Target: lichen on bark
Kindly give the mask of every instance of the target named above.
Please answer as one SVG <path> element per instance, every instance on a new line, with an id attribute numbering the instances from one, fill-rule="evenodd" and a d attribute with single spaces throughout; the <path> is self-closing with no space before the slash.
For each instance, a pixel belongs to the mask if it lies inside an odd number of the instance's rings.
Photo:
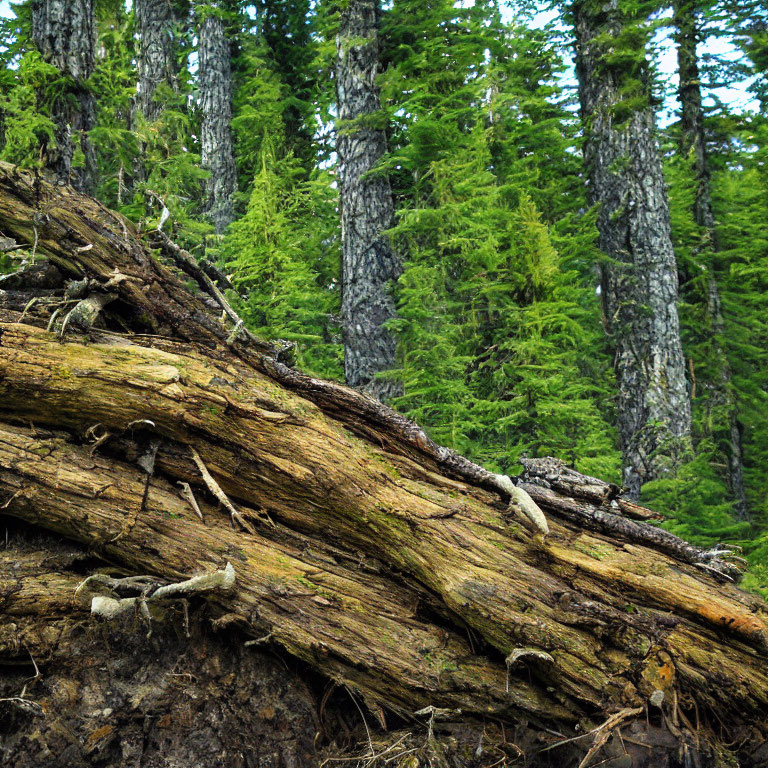
<path id="1" fill-rule="evenodd" d="M 401 262 L 385 232 L 394 226 L 394 207 L 388 175 L 376 167 L 387 151 L 377 79 L 379 69 L 378 0 L 351 0 L 341 11 L 337 46 L 336 79 L 338 119 L 337 123 L 342 241 L 342 320 L 346 380 L 349 385 L 361 388 L 385 402 L 400 393 L 398 382 L 376 378 L 377 374 L 394 368 L 396 344 L 394 334 L 383 326 L 396 315 L 391 290 L 401 271 Z"/>
<path id="2" fill-rule="evenodd" d="M 690 445 L 691 411 L 679 325 L 677 266 L 671 238 L 667 193 L 662 171 L 644 51 L 635 49 L 636 62 L 619 62 L 612 42 L 638 20 L 632 19 L 618 0 L 576 0 L 571 6 L 575 37 L 576 66 L 581 110 L 585 126 L 584 156 L 589 178 L 588 198 L 598 209 L 599 246 L 605 257 L 601 269 L 601 288 L 605 326 L 613 344 L 618 391 L 617 416 L 624 468 L 624 483 L 633 499 L 638 499 L 643 483 L 673 474 Z"/>
<path id="3" fill-rule="evenodd" d="M 233 93 L 230 44 L 222 16 L 223 2 L 208 9 L 199 25 L 199 42 L 198 47 L 200 90 L 200 108 L 202 112 L 201 141 L 202 165 L 210 174 L 206 182 L 207 212 L 213 221 L 217 234 L 222 234 L 234 217 L 234 195 L 237 185 L 237 177 L 231 124 Z"/>

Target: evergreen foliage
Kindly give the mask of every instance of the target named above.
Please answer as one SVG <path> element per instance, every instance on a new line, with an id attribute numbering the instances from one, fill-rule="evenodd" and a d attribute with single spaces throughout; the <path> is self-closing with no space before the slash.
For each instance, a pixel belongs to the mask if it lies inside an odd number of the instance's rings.
<path id="1" fill-rule="evenodd" d="M 92 90 L 100 96 L 96 101 L 97 113 L 96 126 L 89 135 L 96 151 L 100 170 L 98 196 L 108 205 L 120 208 L 130 202 L 130 192 L 128 188 L 133 171 L 133 165 L 140 152 L 141 141 L 137 133 L 131 130 L 132 99 L 136 90 L 136 74 L 133 67 L 134 45 L 132 19 L 121 3 L 97 5 L 97 22 L 99 32 L 96 67 L 91 79 Z"/>
<path id="2" fill-rule="evenodd" d="M 259 168 L 262 143 L 265 136 L 269 136 L 274 152 L 276 147 L 283 151 L 286 144 L 286 131 L 283 118 L 287 96 L 287 88 L 271 60 L 269 48 L 263 39 L 251 33 L 241 35 L 242 42 L 234 62 L 236 89 L 234 100 L 233 125 L 241 190 L 246 190 Z"/>
<path id="3" fill-rule="evenodd" d="M 0 159 L 25 167 L 42 167 L 42 153 L 45 146 L 55 143 L 55 126 L 50 118 L 52 102 L 66 90 L 67 83 L 56 67 L 45 62 L 35 49 L 30 37 L 31 31 L 31 6 L 20 3 L 11 6 L 17 18 L 4 19 L 0 20 L 0 63 L 2 67 L 0 95 L 0 113 L 3 117 L 3 140 L 0 146 Z"/>
<path id="4" fill-rule="evenodd" d="M 282 122 L 285 127 L 287 147 L 301 162 L 307 172 L 314 160 L 313 138 L 314 132 L 313 123 L 317 82 L 313 68 L 317 51 L 317 37 L 312 34 L 313 20 L 312 3 L 308 0 L 258 0 L 255 4 L 259 38 L 272 62 L 273 69 L 279 70 L 285 89 L 280 102 Z"/>
<path id="5" fill-rule="evenodd" d="M 396 404 L 431 430 L 435 438 L 484 463 L 514 473 L 522 455 L 558 455 L 585 470 L 617 478 L 618 464 L 614 433 L 599 407 L 610 377 L 594 302 L 594 220 L 589 216 L 573 216 L 578 185 L 570 118 L 557 103 L 552 71 L 560 64 L 554 52 L 522 27 L 504 24 L 495 9 L 477 6 L 457 12 L 452 3 L 430 4 L 396 3 L 386 29 L 393 46 L 383 94 L 389 99 L 394 147 L 388 166 L 402 205 L 393 237 L 408 257 L 400 284 L 400 318 L 395 323 L 400 341 L 405 394 Z M 581 245 L 581 258 L 569 259 L 568 238 Z M 576 193 L 568 213 L 561 202 L 567 191 Z"/>
<path id="6" fill-rule="evenodd" d="M 758 565 L 765 562 L 767 538 L 759 533 L 766 523 L 766 490 L 764 469 L 766 456 L 766 305 L 765 184 L 760 114 L 734 114 L 714 97 L 705 122 L 715 221 L 715 239 L 710 241 L 693 218 L 696 188 L 692 159 L 669 148 L 665 173 L 670 186 L 671 215 L 681 279 L 681 318 L 691 373 L 695 455 L 674 479 L 644 487 L 644 499 L 674 517 L 669 526 L 682 535 L 705 544 L 724 539 L 740 540 L 756 566 L 747 582 L 753 587 L 768 586 L 768 571 Z M 744 480 L 751 525 L 734 523 L 730 512 L 733 499 L 727 482 L 728 438 L 728 415 L 717 385 L 723 375 L 722 352 L 730 373 L 729 390 L 736 403 L 744 453 Z M 728 3 L 697 3 L 696 18 L 702 37 L 723 37 L 758 26 L 759 13 L 751 15 L 745 4 L 730 8 Z M 716 85 L 754 73 L 747 59 L 730 60 L 710 54 L 700 57 L 705 95 Z M 716 279 L 722 304 L 722 326 L 714 322 L 707 282 Z M 758 95 L 761 89 L 759 77 L 752 83 Z M 748 49 L 752 40 L 743 37 L 742 44 Z M 677 127 L 672 125 L 671 134 L 674 139 Z"/>
<path id="7" fill-rule="evenodd" d="M 766 148 L 764 144 L 745 153 L 731 166 L 718 175 L 715 186 L 716 204 L 720 212 L 722 252 L 726 275 L 723 300 L 726 317 L 730 322 L 730 332 L 725 334 L 724 340 L 734 372 L 734 380 L 744 424 L 745 457 L 745 474 L 751 505 L 759 516 L 768 515 L 768 498 L 764 470 L 768 456 L 768 240 L 766 227 L 768 223 L 768 177 L 764 171 Z M 754 137 L 762 143 L 768 138 L 768 132 L 763 125 Z"/>
<path id="8" fill-rule="evenodd" d="M 1 107 L 4 118 L 4 141 L 0 159 L 26 167 L 41 167 L 41 148 L 55 142 L 54 132 L 55 127 L 50 117 L 50 103 L 61 89 L 63 79 L 55 66 L 44 62 L 37 51 L 29 50 L 19 56 L 17 68 L 5 69 L 4 80 L 7 85 Z"/>
<path id="9" fill-rule="evenodd" d="M 291 157 L 277 158 L 271 139 L 264 138 L 259 157 L 260 167 L 253 181 L 246 213 L 232 225 L 224 243 L 226 265 L 232 272 L 233 283 L 245 297 L 237 302 L 241 315 L 259 336 L 266 339 L 282 339 L 296 344 L 296 360 L 302 368 L 320 376 L 338 378 L 342 376 L 343 364 L 339 333 L 334 323 L 334 314 L 338 314 L 338 240 L 336 236 L 335 197 L 323 173 L 308 181 L 296 182 L 304 173 L 299 163 Z"/>

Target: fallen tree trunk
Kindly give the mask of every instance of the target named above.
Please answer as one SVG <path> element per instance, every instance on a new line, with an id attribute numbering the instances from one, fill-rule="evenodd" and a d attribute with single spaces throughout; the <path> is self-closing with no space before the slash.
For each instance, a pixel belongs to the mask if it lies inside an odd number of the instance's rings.
<path id="1" fill-rule="evenodd" d="M 171 614 L 200 645 L 214 642 L 189 625 L 202 615 L 241 642 L 280 650 L 362 699 L 383 729 L 394 716 L 399 728 L 429 721 L 422 754 L 401 734 L 381 750 L 380 761 L 416 753 L 438 764 L 447 744 L 435 737 L 436 720 L 460 721 L 465 742 L 484 732 L 475 764 L 532 760 L 534 764 L 672 765 L 689 757 L 703 765 L 765 765 L 768 734 L 768 611 L 763 601 L 730 583 L 739 573 L 725 550 L 706 553 L 642 521 L 653 514 L 623 499 L 618 488 L 574 473 L 556 462 L 530 462 L 517 486 L 433 444 L 418 427 L 354 390 L 305 376 L 282 362 L 280 352 L 241 329 L 226 302 L 161 233 L 150 240 L 213 293 L 224 311 L 226 326 L 211 310 L 211 297 L 192 294 L 179 275 L 152 255 L 131 225 L 90 199 L 0 164 L 0 233 L 27 247 L 37 261 L 0 285 L 0 503 L 3 513 L 82 547 L 53 568 L 33 545 L 29 568 L 13 571 L 6 560 L 0 588 L 2 611 L 13 620 L 0 629 L 0 659 L 60 659 L 91 610 L 111 626 L 135 612 L 149 633 Z M 75 741 L 82 764 L 105 756 L 121 737 L 121 727 L 108 723 L 103 738 L 93 730 Z M 6 702 L 35 716 L 35 688 Z M 26 718 L 6 729 L 18 758 Z M 183 760 L 207 765 L 202 751 L 186 750 Z M 306 749 L 292 764 L 314 764 Z M 372 739 L 364 760 L 375 763 Z"/>

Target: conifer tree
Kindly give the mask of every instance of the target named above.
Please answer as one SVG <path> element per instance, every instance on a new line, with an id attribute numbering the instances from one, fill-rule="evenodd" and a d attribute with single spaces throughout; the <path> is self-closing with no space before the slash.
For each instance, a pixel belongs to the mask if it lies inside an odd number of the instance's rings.
<path id="1" fill-rule="evenodd" d="M 724 115 L 719 124 L 719 164 L 713 180 L 713 203 L 718 224 L 718 256 L 724 265 L 723 306 L 727 323 L 724 341 L 732 369 L 734 383 L 744 417 L 743 421 L 745 489 L 751 521 L 765 524 L 768 519 L 768 495 L 766 491 L 765 468 L 768 463 L 768 235 L 768 74 L 768 9 L 762 1 L 725 4 L 729 21 L 739 31 L 739 42 L 747 58 L 739 63 L 750 77 L 749 86 L 758 106 L 742 116 Z M 762 549 L 754 554 L 765 564 L 768 551 L 768 537 L 763 533 Z"/>
<path id="2" fill-rule="evenodd" d="M 589 201 L 599 206 L 597 223 L 605 262 L 602 269 L 602 292 L 606 325 L 615 347 L 615 365 L 618 390 L 618 423 L 624 462 L 624 484 L 635 499 L 646 482 L 673 473 L 689 446 L 691 414 L 677 308 L 678 292 L 677 267 L 671 239 L 667 195 L 655 133 L 655 115 L 650 100 L 645 45 L 646 34 L 623 0 L 578 0 L 570 6 L 576 42 L 576 67 L 585 137 L 584 156 L 589 179 Z"/>
<path id="3" fill-rule="evenodd" d="M 0 19 L 3 40 L 0 46 L 0 108 L 2 112 L 4 133 L 0 159 L 24 167 L 41 168 L 45 158 L 41 156 L 41 148 L 56 145 L 55 126 L 51 119 L 51 100 L 56 94 L 55 83 L 62 84 L 61 73 L 57 67 L 44 61 L 31 38 L 31 4 L 25 3 L 11 6 L 16 18 Z"/>
<path id="4" fill-rule="evenodd" d="M 406 211 L 394 232 L 409 245 L 410 258 L 400 281 L 399 332 L 405 393 L 396 403 L 410 415 L 429 426 L 435 438 L 505 472 L 515 472 L 516 460 L 523 456 L 556 455 L 583 468 L 616 477 L 617 468 L 611 430 L 597 408 L 595 385 L 587 375 L 585 361 L 596 347 L 597 326 L 583 299 L 589 288 L 579 286 L 579 277 L 554 246 L 553 237 L 529 195 L 503 188 L 488 170 L 489 153 L 486 132 L 478 128 L 462 141 L 455 152 L 431 165 L 431 205 Z"/>
<path id="5" fill-rule="evenodd" d="M 130 206 L 123 209 L 134 218 L 161 216 L 164 207 L 170 211 L 183 234 L 184 246 L 194 250 L 212 229 L 209 219 L 202 215 L 206 210 L 205 180 L 209 175 L 202 166 L 200 154 L 201 128 L 193 97 L 195 80 L 188 66 L 193 41 L 192 18 L 189 0 L 139 0 L 133 5 L 136 37 L 137 90 L 130 126 L 138 141 L 138 152 L 133 163 L 134 174 Z"/>
<path id="6" fill-rule="evenodd" d="M 256 30 L 246 26 L 244 34 L 240 36 L 237 55 L 232 61 L 235 86 L 232 123 L 238 178 L 238 190 L 247 191 L 261 166 L 263 140 L 268 136 L 277 155 L 285 154 L 286 130 L 284 122 L 285 101 L 289 98 L 287 88 L 273 62 L 268 46 Z"/>
<path id="7" fill-rule="evenodd" d="M 46 165 L 63 183 L 70 183 L 81 191 L 92 192 L 96 182 L 96 164 L 94 152 L 88 136 L 95 123 L 95 108 L 92 94 L 87 81 L 93 72 L 95 35 L 93 0 L 35 0 L 32 4 L 31 35 L 43 59 L 57 68 L 66 81 L 51 98 L 51 118 L 55 127 L 55 141 L 42 147 Z"/>
<path id="8" fill-rule="evenodd" d="M 242 316 L 261 338 L 286 340 L 295 344 L 297 364 L 314 374 L 328 378 L 341 378 L 343 370 L 341 345 L 336 320 L 339 302 L 338 291 L 339 252 L 338 241 L 334 236 L 337 223 L 336 201 L 327 172 L 320 172 L 309 181 L 303 179 L 304 172 L 298 160 L 290 156 L 279 158 L 272 139 L 264 137 L 259 154 L 259 167 L 252 184 L 246 213 L 231 225 L 224 240 L 224 257 L 233 282 L 244 298 L 234 296 Z"/>
<path id="9" fill-rule="evenodd" d="M 315 162 L 313 135 L 314 131 L 315 95 L 317 84 L 316 60 L 318 43 L 312 29 L 312 24 L 317 4 L 307 0 L 256 0 L 258 33 L 268 51 L 274 71 L 278 72 L 288 97 L 282 100 L 282 122 L 285 132 L 286 149 L 298 159 L 308 174 Z"/>
<path id="10" fill-rule="evenodd" d="M 101 1 L 97 6 L 97 50 L 96 65 L 91 81 L 93 91 L 98 94 L 96 126 L 90 134 L 96 152 L 99 171 L 99 185 L 96 192 L 97 197 L 108 205 L 130 213 L 129 185 L 131 181 L 131 171 L 140 153 L 139 135 L 132 128 L 136 87 L 135 52 L 132 16 L 121 2 L 105 2 Z"/>
<path id="11" fill-rule="evenodd" d="M 577 463 L 583 470 L 618 478 L 618 458 L 614 433 L 598 404 L 610 400 L 610 366 L 601 342 L 592 275 L 596 234 L 592 215 L 574 216 L 583 203 L 577 159 L 572 151 L 573 129 L 551 80 L 560 60 L 544 42 L 519 24 L 504 24 L 494 9 L 484 6 L 455 7 L 451 1 L 429 4 L 400 0 L 384 19 L 389 67 L 383 81 L 392 129 L 392 153 L 388 161 L 399 204 L 398 223 L 393 231 L 398 249 L 408 256 L 398 288 L 399 373 L 405 389 L 396 406 L 427 426 L 436 439 L 504 472 L 519 472 L 515 461 L 525 455 L 555 455 Z"/>
<path id="12" fill-rule="evenodd" d="M 379 69 L 378 0 L 350 0 L 341 10 L 337 47 L 336 83 L 338 120 L 337 131 L 338 172 L 340 185 L 342 251 L 342 319 L 345 353 L 345 376 L 348 384 L 363 388 L 375 397 L 388 400 L 399 392 L 397 382 L 375 377 L 379 373 L 394 368 L 396 340 L 385 324 L 394 317 L 395 309 L 390 287 L 400 274 L 401 264 L 385 232 L 394 224 L 393 202 L 388 175 L 376 168 L 386 152 L 386 141 L 376 77 Z"/>
<path id="13" fill-rule="evenodd" d="M 206 206 L 207 212 L 213 220 L 216 232 L 220 235 L 234 218 L 234 195 L 237 184 L 237 177 L 231 124 L 233 91 L 230 44 L 228 40 L 223 13 L 227 10 L 223 2 L 197 8 L 199 20 L 198 40 L 199 98 L 202 115 L 201 137 L 202 165 L 211 174 L 206 182 L 207 201 Z"/>
<path id="14" fill-rule="evenodd" d="M 675 0 L 674 9 L 675 38 L 677 46 L 679 83 L 678 96 L 681 108 L 679 147 L 681 158 L 690 163 L 695 185 L 695 197 L 693 205 L 693 219 L 699 231 L 700 241 L 693 255 L 693 283 L 703 284 L 703 303 L 706 309 L 704 335 L 709 344 L 714 362 L 714 369 L 709 386 L 709 408 L 715 439 L 725 443 L 729 485 L 734 502 L 733 511 L 738 518 L 745 518 L 747 511 L 743 473 L 742 427 L 739 422 L 731 377 L 731 367 L 721 341 L 725 330 L 718 280 L 715 274 L 715 257 L 719 246 L 712 203 L 711 172 L 707 149 L 697 46 L 700 35 L 697 20 L 699 9 L 694 0 Z"/>

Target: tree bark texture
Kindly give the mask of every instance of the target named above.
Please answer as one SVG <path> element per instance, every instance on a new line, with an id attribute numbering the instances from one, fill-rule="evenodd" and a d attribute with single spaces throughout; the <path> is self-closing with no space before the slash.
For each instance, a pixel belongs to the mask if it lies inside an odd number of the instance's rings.
<path id="1" fill-rule="evenodd" d="M 87 82 L 95 66 L 95 24 L 93 0 L 36 0 L 32 5 L 32 37 L 43 59 L 57 67 L 68 83 L 53 100 L 51 107 L 51 117 L 55 125 L 55 147 L 45 147 L 45 161 L 48 168 L 59 180 L 87 193 L 95 189 L 97 171 L 95 153 L 87 135 L 95 124 L 95 102 Z M 81 166 L 73 168 L 74 153 L 79 149 L 83 156 Z"/>
<path id="2" fill-rule="evenodd" d="M 227 38 L 223 19 L 216 13 L 208 11 L 199 27 L 199 43 L 198 48 L 199 68 L 200 104 L 202 115 L 201 143 L 202 147 L 202 166 L 211 173 L 206 183 L 207 199 L 207 210 L 213 221 L 217 234 L 222 234 L 234 217 L 234 195 L 237 184 L 237 171 L 235 162 L 231 124 L 233 89 L 230 45 Z"/>
<path id="3" fill-rule="evenodd" d="M 589 766 L 610 759 L 613 765 L 670 766 L 695 759 L 703 766 L 762 766 L 768 758 L 768 605 L 730 583 L 726 554 L 702 551 L 640 520 L 651 515 L 623 497 L 617 487 L 579 474 L 554 461 L 529 460 L 520 483 L 549 518 L 549 535 L 527 531 L 482 469 L 432 444 L 420 429 L 363 393 L 305 376 L 280 362 L 269 347 L 223 326 L 201 296 L 192 296 L 173 270 L 154 259 L 131 225 L 94 201 L 2 164 L 0 168 L 0 230 L 24 244 L 38 227 L 38 254 L 48 260 L 2 281 L 0 293 L 0 502 L 2 514 L 57 537 L 55 552 L 29 532 L 24 557 L 0 561 L 0 607 L 16 627 L 0 629 L 0 658 L 20 663 L 34 684 L 0 696 L 0 703 L 20 711 L 0 735 L 0 745 L 20 766 L 68 732 L 73 761 L 48 764 L 120 765 L 120 748 L 129 754 L 123 765 L 218 765 L 205 744 L 170 731 L 167 762 L 148 762 L 175 718 L 216 717 L 223 726 L 212 737 L 237 765 L 313 765 L 330 735 L 296 736 L 303 726 L 322 731 L 300 698 L 287 737 L 295 740 L 293 757 L 245 761 L 277 705 L 246 706 L 258 681 L 258 665 L 242 646 L 250 641 L 292 660 L 281 687 L 297 691 L 293 669 L 334 682 L 369 724 L 361 759 L 380 766 L 415 753 L 426 765 L 453 750 L 450 765 L 492 766 L 508 754 L 529 765 Z M 226 588 L 192 595 L 181 586 L 213 572 L 234 575 Z M 88 605 L 104 621 L 103 638 L 86 633 Z M 126 599 L 136 610 L 111 621 L 99 604 L 118 609 Z M 94 665 L 67 663 L 61 648 L 94 659 Z M 194 698 L 207 690 L 217 694 L 207 706 Z M 322 724 L 330 688 L 315 710 Z M 84 302 L 100 312 L 69 314 Z M 133 654 L 149 653 L 144 672 Z M 61 714 L 67 694 L 76 713 Z M 153 631 L 154 645 L 134 636 Z"/>
<path id="4" fill-rule="evenodd" d="M 156 98 L 156 89 L 162 82 L 175 90 L 177 86 L 177 67 L 173 33 L 175 18 L 174 8 L 172 0 L 134 0 L 134 10 L 138 40 L 137 63 L 138 79 L 137 86 L 136 107 L 147 121 L 155 121 L 163 110 L 163 104 Z"/>
<path id="5" fill-rule="evenodd" d="M 621 87 L 627 78 L 626 62 L 612 63 L 611 41 L 619 36 L 626 21 L 615 0 L 580 0 L 572 5 L 576 43 L 576 64 L 582 115 L 586 134 L 584 151 L 589 180 L 588 198 L 598 206 L 599 245 L 606 258 L 602 270 L 602 294 L 607 329 L 615 348 L 615 367 L 619 392 L 618 421 L 624 466 L 624 482 L 633 498 L 638 498 L 643 483 L 672 474 L 690 438 L 691 415 L 677 309 L 678 291 L 677 268 L 671 238 L 667 195 L 655 133 L 655 116 L 651 106 L 639 107 L 627 104 Z M 645 84 L 643 96 L 650 97 Z M 645 80 L 644 72 L 637 79 Z"/>
<path id="6" fill-rule="evenodd" d="M 342 236 L 342 322 L 345 352 L 345 374 L 348 385 L 362 388 L 379 399 L 386 400 L 400 393 L 397 383 L 375 378 L 377 373 L 393 368 L 395 364 L 396 340 L 394 334 L 383 327 L 396 314 L 390 289 L 401 273 L 401 263 L 384 231 L 394 226 L 393 201 L 388 176 L 373 170 L 386 152 L 386 135 L 381 122 L 381 104 L 376 80 L 379 64 L 378 19 L 378 0 L 351 0 L 342 10 L 337 46 L 336 78 L 338 119 L 337 128 Z"/>
<path id="7" fill-rule="evenodd" d="M 717 437 L 726 447 L 729 484 L 734 501 L 734 514 L 744 520 L 748 514 L 743 475 L 742 429 L 738 419 L 738 411 L 733 392 L 730 364 L 719 340 L 724 331 L 724 321 L 713 256 L 718 249 L 717 235 L 711 197 L 711 174 L 708 160 L 697 49 L 699 38 L 696 3 L 688 0 L 678 0 L 674 7 L 675 36 L 678 57 L 679 83 L 678 96 L 681 108 L 680 135 L 680 153 L 685 158 L 690 158 L 696 184 L 696 193 L 693 212 L 695 221 L 702 233 L 702 241 L 697 258 L 705 257 L 702 266 L 707 272 L 707 311 L 714 351 L 718 368 L 712 385 L 712 408 L 725 410 L 724 428 Z"/>

